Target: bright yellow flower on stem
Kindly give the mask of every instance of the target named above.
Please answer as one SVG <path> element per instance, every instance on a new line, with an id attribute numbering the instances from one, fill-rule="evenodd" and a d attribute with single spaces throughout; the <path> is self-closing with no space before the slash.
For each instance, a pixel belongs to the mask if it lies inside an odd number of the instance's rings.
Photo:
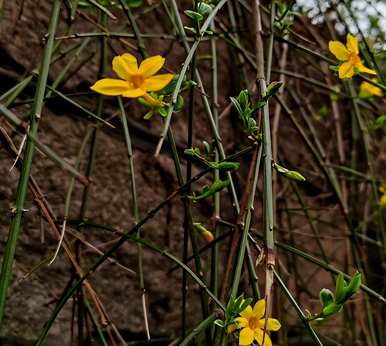
<path id="1" fill-rule="evenodd" d="M 359 54 L 358 41 L 355 37 L 348 33 L 346 46 L 342 43 L 338 41 L 329 41 L 329 49 L 331 53 L 333 53 L 338 60 L 343 62 L 339 68 L 339 78 L 343 79 L 346 78 L 351 78 L 357 71 L 376 75 L 375 71 L 364 66 Z"/>
<path id="2" fill-rule="evenodd" d="M 240 317 L 235 318 L 236 324 L 239 329 L 241 328 L 239 339 L 239 345 L 248 345 L 252 344 L 255 339 L 259 345 L 264 346 L 272 346 L 271 339 L 266 331 L 276 331 L 280 329 L 281 325 L 279 321 L 275 319 L 271 318 L 264 318 L 265 312 L 265 300 L 261 299 L 254 305 L 253 310 L 250 305 L 244 310 L 240 313 Z"/>
<path id="3" fill-rule="evenodd" d="M 91 87 L 91 89 L 101 94 L 111 96 L 121 96 L 131 98 L 143 97 L 146 101 L 152 105 L 162 106 L 162 102 L 149 95 L 148 92 L 154 92 L 162 89 L 169 84 L 173 77 L 173 74 L 163 74 L 155 75 L 164 65 L 165 59 L 159 55 L 150 57 L 142 61 L 139 68 L 136 57 L 128 53 L 114 57 L 112 64 L 112 67 L 114 71 L 120 79 L 107 78 L 99 80 Z"/>
<path id="4" fill-rule="evenodd" d="M 359 96 L 365 98 L 369 97 L 373 95 L 375 96 L 382 97 L 382 90 L 378 87 L 370 83 L 363 81 L 360 85 L 360 91 Z M 372 81 L 377 82 L 377 80 L 376 79 L 372 79 Z"/>

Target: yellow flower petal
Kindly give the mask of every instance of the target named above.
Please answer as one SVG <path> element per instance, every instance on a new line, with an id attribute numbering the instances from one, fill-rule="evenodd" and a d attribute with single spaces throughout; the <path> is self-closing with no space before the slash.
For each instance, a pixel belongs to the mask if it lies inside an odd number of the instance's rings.
<path id="1" fill-rule="evenodd" d="M 156 73 L 163 67 L 165 59 L 159 55 L 151 57 L 150 57 L 142 61 L 140 65 L 137 73 L 143 75 L 144 78 L 152 76 Z"/>
<path id="2" fill-rule="evenodd" d="M 343 62 L 339 68 L 339 78 L 342 79 L 347 78 L 351 78 L 354 74 L 354 65 L 353 65 L 349 62 Z"/>
<path id="3" fill-rule="evenodd" d="M 130 89 L 130 84 L 126 81 L 116 79 L 106 78 L 107 79 L 102 79 L 97 81 L 94 85 L 90 87 L 93 90 L 99 93 L 104 95 L 115 96 L 121 95 Z"/>
<path id="4" fill-rule="evenodd" d="M 173 78 L 173 74 L 162 74 L 151 77 L 145 79 L 144 86 L 147 91 L 158 91 L 162 89 L 170 83 L 170 82 Z"/>
<path id="5" fill-rule="evenodd" d="M 132 55 L 127 53 L 123 54 L 124 55 L 114 57 L 112 64 L 113 69 L 118 76 L 123 79 L 126 80 L 130 81 L 131 76 L 136 74 L 138 69 L 137 63 L 137 59 Z"/>
<path id="6" fill-rule="evenodd" d="M 362 62 L 361 61 L 359 62 L 354 66 L 360 71 L 358 72 L 362 72 L 375 75 L 377 74 L 376 71 L 375 71 L 364 66 Z"/>
<path id="7" fill-rule="evenodd" d="M 332 54 L 334 54 L 337 59 L 341 61 L 345 61 L 349 59 L 349 53 L 344 44 L 338 41 L 329 41 L 329 49 Z"/>
<path id="8" fill-rule="evenodd" d="M 236 320 L 234 321 L 236 321 L 239 328 L 244 328 L 248 326 L 248 319 L 243 317 L 238 317 L 234 319 Z"/>
<path id="9" fill-rule="evenodd" d="M 386 194 L 383 194 L 380 199 L 379 202 L 380 206 L 382 207 L 386 207 Z"/>
<path id="10" fill-rule="evenodd" d="M 347 37 L 347 48 L 350 53 L 353 53 L 357 55 L 359 54 L 358 42 L 357 38 L 350 34 L 348 34 Z"/>
<path id="11" fill-rule="evenodd" d="M 251 316 L 252 312 L 252 308 L 249 304 L 243 311 L 239 313 L 239 315 L 247 319 Z"/>
<path id="12" fill-rule="evenodd" d="M 266 333 L 261 329 L 256 329 L 254 333 L 254 338 L 260 346 L 272 346 L 272 342 L 268 334 Z M 264 345 L 263 343 L 264 341 Z"/>
<path id="13" fill-rule="evenodd" d="M 248 328 L 243 328 L 240 332 L 239 341 L 239 345 L 249 345 L 253 342 L 254 336 L 254 332 L 252 329 Z"/>
<path id="14" fill-rule="evenodd" d="M 142 96 L 144 96 L 146 93 L 146 91 L 142 89 L 138 88 L 131 88 L 133 89 L 129 89 L 121 95 L 124 97 L 131 98 L 136 98 Z"/>
<path id="15" fill-rule="evenodd" d="M 253 314 L 257 319 L 261 319 L 264 316 L 265 312 L 265 299 L 261 299 L 257 301 L 253 309 Z"/>
<path id="16" fill-rule="evenodd" d="M 259 320 L 259 328 L 268 330 L 269 331 L 276 331 L 280 329 L 281 327 L 281 326 L 280 322 L 276 319 L 271 318 L 267 318 L 267 320 L 263 319 Z"/>
<path id="17" fill-rule="evenodd" d="M 380 97 L 382 97 L 382 90 L 376 86 L 371 84 L 367 82 L 362 82 L 360 85 L 360 96 L 365 98 L 369 97 L 373 95 Z"/>

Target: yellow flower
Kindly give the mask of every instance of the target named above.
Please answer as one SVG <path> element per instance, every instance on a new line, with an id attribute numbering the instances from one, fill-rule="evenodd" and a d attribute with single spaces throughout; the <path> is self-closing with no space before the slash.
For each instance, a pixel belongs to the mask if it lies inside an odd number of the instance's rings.
<path id="1" fill-rule="evenodd" d="M 338 60 L 343 62 L 339 68 L 339 78 L 343 79 L 346 78 L 350 78 L 356 73 L 355 68 L 360 72 L 363 72 L 376 75 L 375 71 L 364 66 L 359 54 L 358 41 L 355 37 L 348 33 L 346 46 L 342 43 L 338 41 L 329 41 L 329 49 L 331 53 L 333 53 Z"/>
<path id="2" fill-rule="evenodd" d="M 116 96 L 121 96 L 131 98 L 143 97 L 149 104 L 160 106 L 160 101 L 149 95 L 148 92 L 158 91 L 164 88 L 173 78 L 173 74 L 163 74 L 155 75 L 164 65 L 165 59 L 159 55 L 150 57 L 142 61 L 139 67 L 138 66 L 137 60 L 133 55 L 126 53 L 122 55 L 114 57 L 112 64 L 112 68 L 120 79 L 105 78 L 97 81 L 91 88 L 93 90 L 103 95 Z"/>
<path id="3" fill-rule="evenodd" d="M 380 206 L 384 208 L 385 206 L 386 208 L 386 193 L 384 193 L 380 198 L 379 202 Z"/>
<path id="4" fill-rule="evenodd" d="M 362 82 L 360 85 L 360 91 L 359 96 L 365 98 L 372 96 L 372 95 L 382 97 L 382 90 L 376 86 L 370 83 L 366 82 Z M 377 82 L 377 80 L 376 79 L 372 79 L 372 81 Z"/>
<path id="5" fill-rule="evenodd" d="M 265 312 L 265 300 L 261 299 L 254 305 L 253 310 L 250 305 L 244 310 L 240 313 L 240 317 L 235 318 L 236 323 L 238 328 L 242 328 L 240 332 L 239 341 L 239 345 L 250 345 L 255 339 L 259 345 L 264 346 L 272 346 L 271 340 L 269 336 L 265 331 L 276 331 L 280 329 L 281 325 L 279 321 L 275 319 L 271 318 L 264 318 Z"/>
<path id="6" fill-rule="evenodd" d="M 382 194 L 382 195 L 379 200 L 379 203 L 381 207 L 386 207 L 386 185 L 384 184 L 382 184 L 379 189 L 379 190 Z"/>

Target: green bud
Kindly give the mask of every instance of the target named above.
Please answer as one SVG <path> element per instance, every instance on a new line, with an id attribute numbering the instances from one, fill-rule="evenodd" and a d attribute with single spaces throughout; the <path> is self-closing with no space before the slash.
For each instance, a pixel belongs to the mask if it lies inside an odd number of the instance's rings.
<path id="1" fill-rule="evenodd" d="M 326 307 L 332 303 L 333 303 L 334 299 L 334 295 L 333 294 L 329 289 L 323 288 L 320 292 L 320 300 L 323 307 Z"/>
<path id="2" fill-rule="evenodd" d="M 342 308 L 342 306 L 343 305 L 339 304 L 332 303 L 323 308 L 322 313 L 324 317 L 330 316 L 334 314 L 339 312 Z"/>
<path id="3" fill-rule="evenodd" d="M 289 171 L 286 173 L 283 174 L 288 178 L 289 178 L 293 180 L 300 181 L 304 181 L 306 180 L 304 176 L 302 176 L 299 172 L 295 171 Z"/>

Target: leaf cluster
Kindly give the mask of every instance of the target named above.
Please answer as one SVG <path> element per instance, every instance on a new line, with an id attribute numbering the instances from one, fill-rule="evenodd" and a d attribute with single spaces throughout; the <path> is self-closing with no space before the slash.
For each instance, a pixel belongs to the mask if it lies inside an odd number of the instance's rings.
<path id="1" fill-rule="evenodd" d="M 242 90 L 236 98 L 230 97 L 231 101 L 239 115 L 243 123 L 244 127 L 244 132 L 250 136 L 257 137 L 258 131 L 258 127 L 254 116 L 256 112 L 260 110 L 267 105 L 269 99 L 277 93 L 280 89 L 283 83 L 275 81 L 269 84 L 262 98 L 253 105 L 251 101 L 251 97 L 248 90 Z"/>
<path id="2" fill-rule="evenodd" d="M 235 320 L 234 320 L 240 313 L 241 312 L 247 308 L 247 306 L 251 304 L 253 299 L 251 298 L 245 298 L 244 300 L 244 296 L 243 294 L 236 298 L 232 296 L 231 296 L 227 305 L 226 309 L 224 313 L 224 320 L 218 319 L 213 322 L 218 326 L 222 328 L 225 328 L 230 325 L 235 324 Z"/>
<path id="3" fill-rule="evenodd" d="M 314 317 L 310 318 L 311 320 L 316 319 L 322 320 L 337 313 L 342 310 L 344 303 L 351 297 L 359 291 L 361 284 L 361 273 L 357 272 L 351 279 L 350 281 L 346 281 L 344 277 L 343 273 L 339 273 L 336 280 L 335 295 L 329 289 L 323 288 L 319 293 L 322 309 L 320 313 Z"/>

